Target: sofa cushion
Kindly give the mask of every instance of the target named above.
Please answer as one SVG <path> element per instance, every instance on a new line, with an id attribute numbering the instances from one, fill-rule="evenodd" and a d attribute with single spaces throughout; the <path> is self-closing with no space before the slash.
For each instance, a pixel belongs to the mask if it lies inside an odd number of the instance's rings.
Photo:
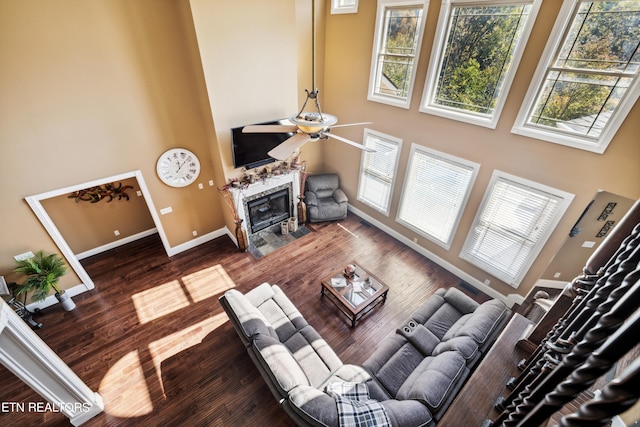
<path id="1" fill-rule="evenodd" d="M 433 357 L 448 351 L 456 351 L 462 355 L 467 362 L 474 360 L 478 353 L 478 345 L 473 338 L 466 336 L 458 336 L 442 342 L 435 347 L 432 353 Z"/>
<path id="2" fill-rule="evenodd" d="M 245 342 L 247 342 L 256 335 L 261 334 L 268 335 L 277 338 L 277 335 L 270 323 L 262 313 L 245 295 L 234 289 L 225 292 L 225 298 L 226 302 L 230 307 L 232 312 L 229 317 L 235 316 L 239 325 L 240 329 L 245 337 Z"/>
<path id="3" fill-rule="evenodd" d="M 301 314 L 295 306 L 277 285 L 271 285 L 264 283 L 246 294 L 247 298 L 257 307 L 267 320 L 275 331 L 280 341 L 284 342 L 300 329 L 308 324 Z"/>
<path id="4" fill-rule="evenodd" d="M 445 303 L 426 321 L 424 325 L 428 329 L 437 337 L 442 341 L 447 333 L 458 320 L 462 317 L 462 313 L 453 306 Z"/>
<path id="5" fill-rule="evenodd" d="M 309 380 L 296 359 L 291 353 L 287 347 L 271 336 L 260 334 L 255 336 L 252 345 L 254 353 L 266 370 L 268 375 L 273 379 L 278 387 L 284 394 L 298 385 L 310 385 Z"/>
<path id="6" fill-rule="evenodd" d="M 490 300 L 480 305 L 461 327 L 457 330 L 453 336 L 468 336 L 474 339 L 480 345 L 485 344 L 501 324 L 506 314 L 509 310 L 503 302 L 499 300 Z"/>
<path id="7" fill-rule="evenodd" d="M 467 370 L 464 358 L 457 351 L 450 351 L 437 355 L 439 356 L 425 358 L 406 380 L 399 389 L 396 398 L 401 400 L 408 399 L 418 400 L 424 402 L 430 409 L 435 410 L 440 408 L 450 395 L 458 380 Z"/>
<path id="8" fill-rule="evenodd" d="M 331 347 L 322 339 L 312 326 L 307 325 L 293 335 L 283 343 L 293 356 L 308 379 L 310 385 L 317 387 L 326 381 L 334 371 L 342 366 L 342 362 Z"/>
<path id="9" fill-rule="evenodd" d="M 395 397 L 399 389 L 405 381 L 423 360 L 425 356 L 413 345 L 402 336 L 398 334 L 393 334 L 384 339 L 379 346 L 374 352 L 362 365 L 373 374 L 381 385 L 383 386 L 391 397 Z"/>
<path id="10" fill-rule="evenodd" d="M 445 293 L 445 289 L 439 289 L 411 314 L 411 319 L 420 324 L 424 324 L 445 302 L 443 296 Z"/>
<path id="11" fill-rule="evenodd" d="M 473 315 L 474 314 L 466 314 L 464 315 L 460 314 L 457 320 L 452 324 L 450 326 L 442 338 L 443 342 L 456 336 L 462 327 L 466 325 Z"/>
<path id="12" fill-rule="evenodd" d="M 448 303 L 454 306 L 459 311 L 464 314 L 470 313 L 476 310 L 479 305 L 476 301 L 458 289 L 451 287 L 453 288 L 448 288 L 443 297 L 446 301 Z"/>
<path id="13" fill-rule="evenodd" d="M 369 382 L 373 379 L 368 372 L 360 366 L 348 364 L 345 364 L 336 369 L 328 379 L 319 387 L 324 388 L 328 383 L 340 381 L 347 382 Z M 376 391 L 369 385 L 370 392 Z M 375 398 L 378 399 L 378 395 L 371 395 Z"/>

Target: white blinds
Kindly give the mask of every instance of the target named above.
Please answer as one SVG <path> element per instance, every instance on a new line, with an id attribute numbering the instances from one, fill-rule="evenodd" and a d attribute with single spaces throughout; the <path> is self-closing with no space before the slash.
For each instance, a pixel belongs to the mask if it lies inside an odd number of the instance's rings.
<path id="1" fill-rule="evenodd" d="M 467 258 L 513 286 L 519 283 L 535 255 L 534 251 L 558 214 L 562 198 L 499 176 L 490 191 L 471 231 L 463 252 L 463 257 Z"/>
<path id="2" fill-rule="evenodd" d="M 358 192 L 358 199 L 379 211 L 388 214 L 393 183 L 400 144 L 400 141 L 385 137 L 379 134 L 374 134 L 370 132 L 365 132 L 364 145 L 377 151 L 374 152 L 363 152 L 363 158 L 362 162 Z"/>
<path id="3" fill-rule="evenodd" d="M 438 153 L 414 147 L 411 157 L 404 186 L 404 190 L 398 215 L 398 220 L 426 235 L 427 237 L 448 248 L 450 244 L 475 174 L 475 165 L 458 159 L 442 156 Z"/>

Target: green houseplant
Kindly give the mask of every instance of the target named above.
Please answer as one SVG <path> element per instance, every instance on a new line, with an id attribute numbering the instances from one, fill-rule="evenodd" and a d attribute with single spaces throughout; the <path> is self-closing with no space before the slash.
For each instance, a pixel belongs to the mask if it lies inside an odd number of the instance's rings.
<path id="1" fill-rule="evenodd" d="M 44 251 L 37 251 L 33 257 L 17 261 L 18 266 L 13 272 L 26 274 L 27 278 L 24 283 L 19 286 L 16 291 L 16 295 L 21 295 L 27 293 L 32 293 L 31 299 L 35 302 L 44 300 L 53 288 L 56 297 L 66 311 L 74 310 L 75 304 L 68 294 L 59 288 L 57 284 L 61 277 L 66 274 L 68 270 L 62 257 L 56 254 L 45 254 Z"/>

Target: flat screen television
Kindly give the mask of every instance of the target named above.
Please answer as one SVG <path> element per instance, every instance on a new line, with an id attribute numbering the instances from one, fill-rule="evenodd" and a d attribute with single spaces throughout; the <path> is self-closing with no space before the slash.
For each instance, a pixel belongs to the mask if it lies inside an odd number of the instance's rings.
<path id="1" fill-rule="evenodd" d="M 231 129 L 232 146 L 233 160 L 235 168 L 245 167 L 249 169 L 277 161 L 271 157 L 267 153 L 281 143 L 293 135 L 295 133 L 242 133 L 244 126 Z M 279 120 L 261 123 L 257 123 L 257 125 L 292 125 L 288 119 Z"/>

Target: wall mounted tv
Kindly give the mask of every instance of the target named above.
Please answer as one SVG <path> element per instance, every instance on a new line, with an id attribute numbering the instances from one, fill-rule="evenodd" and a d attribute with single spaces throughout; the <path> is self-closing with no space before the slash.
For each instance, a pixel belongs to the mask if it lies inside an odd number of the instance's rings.
<path id="1" fill-rule="evenodd" d="M 294 134 L 295 133 L 242 133 L 244 126 L 231 129 L 232 146 L 233 160 L 235 168 L 245 167 L 249 169 L 277 161 L 266 154 L 271 150 Z M 291 125 L 292 123 L 287 119 L 261 123 L 257 123 L 257 125 Z"/>

